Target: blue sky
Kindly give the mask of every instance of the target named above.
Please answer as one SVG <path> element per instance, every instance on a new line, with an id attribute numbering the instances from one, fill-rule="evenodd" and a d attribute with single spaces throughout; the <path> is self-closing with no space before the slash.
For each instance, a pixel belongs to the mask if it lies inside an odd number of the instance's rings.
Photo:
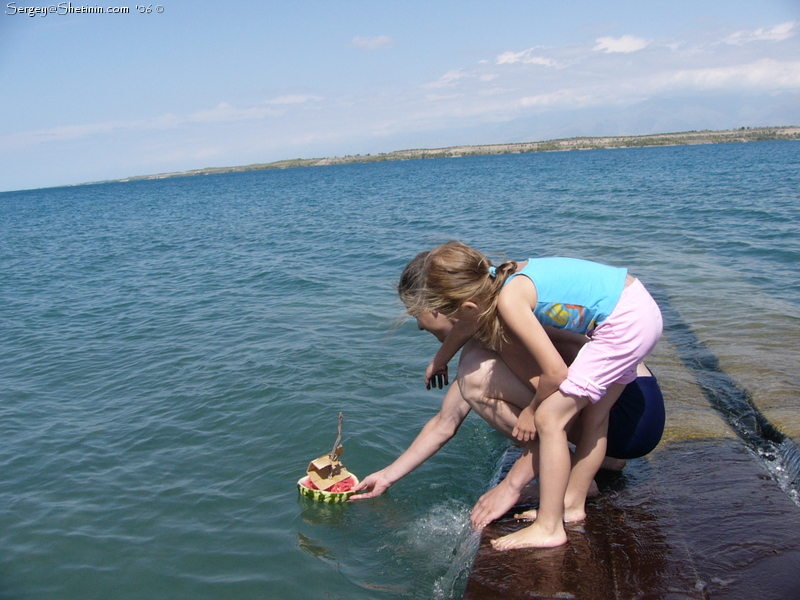
<path id="1" fill-rule="evenodd" d="M 100 4 L 71 3 L 73 7 L 130 7 L 129 14 L 62 14 L 66 1 L 44 16 L 23 11 L 48 5 L 4 1 L 0 29 L 0 191 L 43 187 L 215 166 L 229 166 L 293 158 L 375 153 L 410 148 L 529 141 L 585 135 L 625 135 L 769 125 L 800 125 L 800 4 L 799 0 L 583 1 L 320 0 L 211 3 L 168 0 L 144 15 L 122 0 Z"/>

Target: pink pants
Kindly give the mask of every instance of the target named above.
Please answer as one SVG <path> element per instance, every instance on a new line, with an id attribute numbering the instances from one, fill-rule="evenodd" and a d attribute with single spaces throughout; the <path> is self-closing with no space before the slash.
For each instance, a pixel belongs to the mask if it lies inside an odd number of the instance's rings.
<path id="1" fill-rule="evenodd" d="M 568 377 L 558 388 L 563 394 L 589 398 L 594 403 L 599 401 L 612 383 L 626 384 L 636 380 L 636 366 L 655 346 L 662 332 L 662 319 L 660 309 L 640 281 L 636 280 L 631 285 L 624 289 L 616 306 L 609 317 L 595 329 L 591 339 L 580 351 L 568 370 Z"/>

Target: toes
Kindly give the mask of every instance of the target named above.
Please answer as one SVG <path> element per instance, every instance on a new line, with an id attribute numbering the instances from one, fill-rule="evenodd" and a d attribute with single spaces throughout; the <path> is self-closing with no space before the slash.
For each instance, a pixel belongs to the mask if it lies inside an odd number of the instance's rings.
<path id="1" fill-rule="evenodd" d="M 518 514 L 514 514 L 514 518 L 520 520 L 535 521 L 537 517 L 537 512 L 535 509 L 531 509 Z"/>

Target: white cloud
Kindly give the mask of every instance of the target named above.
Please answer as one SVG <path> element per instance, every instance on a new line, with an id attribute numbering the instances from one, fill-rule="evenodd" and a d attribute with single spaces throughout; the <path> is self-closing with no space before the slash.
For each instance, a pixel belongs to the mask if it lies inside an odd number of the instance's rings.
<path id="1" fill-rule="evenodd" d="M 754 31 L 740 31 L 728 36 L 724 41 L 729 44 L 740 45 L 751 42 L 758 41 L 781 41 L 789 38 L 794 35 L 794 30 L 798 22 L 786 22 L 768 29 L 760 28 Z"/>
<path id="2" fill-rule="evenodd" d="M 438 88 L 451 86 L 455 84 L 455 82 L 467 76 L 467 74 L 462 70 L 451 70 L 443 75 L 437 81 L 422 85 L 423 88 Z"/>
<path id="3" fill-rule="evenodd" d="M 782 62 L 765 58 L 747 64 L 725 67 L 681 70 L 667 76 L 663 81 L 665 87 L 673 87 L 677 85 L 687 86 L 702 89 L 735 89 L 752 88 L 767 91 L 779 90 L 800 89 L 800 62 Z"/>
<path id="4" fill-rule="evenodd" d="M 649 44 L 646 40 L 629 35 L 624 35 L 620 38 L 606 37 L 596 39 L 597 45 L 592 49 L 595 51 L 603 50 L 607 53 L 629 53 L 644 49 Z"/>
<path id="5" fill-rule="evenodd" d="M 370 51 L 385 49 L 389 48 L 394 44 L 390 36 L 382 35 L 381 36 L 367 37 L 363 37 L 357 36 L 352 39 L 349 45 L 349 47 Z"/>
<path id="6" fill-rule="evenodd" d="M 535 64 L 548 67 L 555 67 L 559 65 L 555 60 L 532 54 L 538 49 L 534 48 L 530 48 L 521 52 L 516 53 L 508 51 L 498 55 L 495 61 L 497 65 L 506 64 L 514 64 L 520 62 L 524 64 Z"/>

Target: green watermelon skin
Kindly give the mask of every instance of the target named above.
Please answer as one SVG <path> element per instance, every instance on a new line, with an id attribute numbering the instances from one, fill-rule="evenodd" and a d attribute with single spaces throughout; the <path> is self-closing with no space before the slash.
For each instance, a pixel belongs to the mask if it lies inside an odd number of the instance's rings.
<path id="1" fill-rule="evenodd" d="M 342 503 L 347 501 L 349 497 L 356 492 L 353 490 L 337 493 L 318 490 L 313 490 L 304 486 L 303 483 L 309 476 L 303 476 L 298 480 L 297 485 L 300 494 L 315 501 L 330 503 Z M 353 487 L 358 486 L 359 480 L 355 475 L 351 474 L 354 480 Z"/>

